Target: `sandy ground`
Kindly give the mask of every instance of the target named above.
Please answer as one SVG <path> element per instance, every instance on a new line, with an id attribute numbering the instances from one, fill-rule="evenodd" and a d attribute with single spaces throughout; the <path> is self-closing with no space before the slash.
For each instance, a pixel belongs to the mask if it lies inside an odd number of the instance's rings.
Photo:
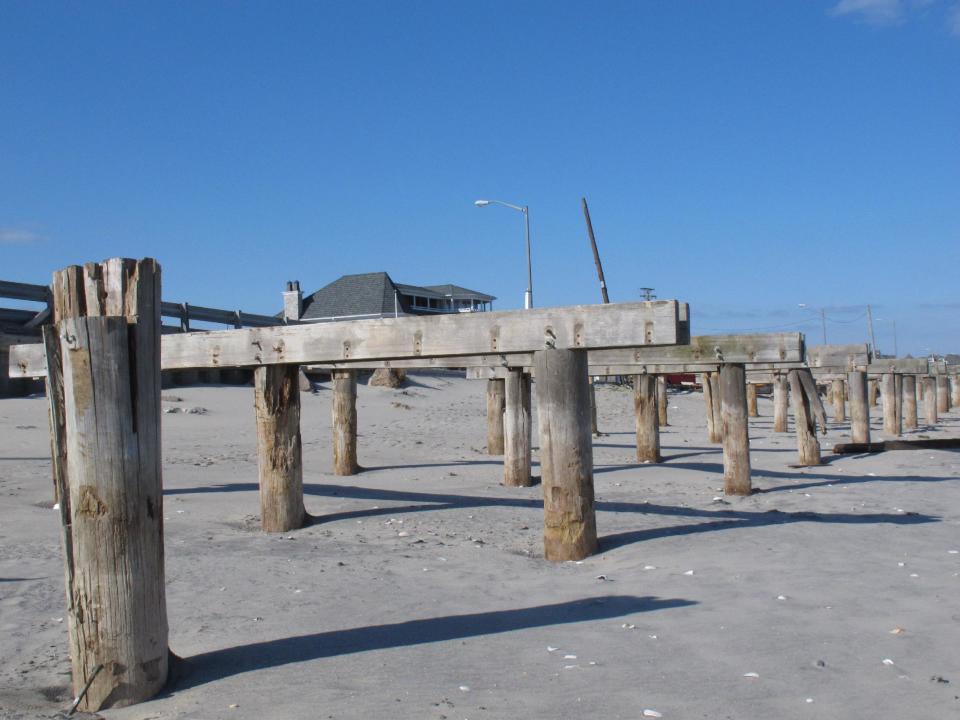
<path id="1" fill-rule="evenodd" d="M 601 386 L 597 398 L 603 436 L 595 440 L 596 492 L 602 552 L 581 563 L 550 564 L 542 559 L 540 488 L 500 487 L 502 464 L 485 453 L 484 384 L 446 375 L 420 375 L 405 390 L 359 387 L 360 461 L 368 469 L 352 479 L 331 475 L 329 389 L 302 397 L 306 506 L 317 522 L 294 533 L 268 536 L 259 532 L 252 388 L 185 387 L 165 392 L 183 399 L 165 407 L 204 407 L 207 414 L 163 414 L 167 581 L 171 649 L 185 659 L 175 686 L 151 702 L 102 714 L 116 720 L 183 718 L 470 718 L 640 718 L 647 709 L 668 718 L 960 718 L 960 452 L 905 451 L 835 458 L 818 469 L 790 469 L 796 458 L 793 435 L 773 435 L 770 400 L 760 398 L 761 417 L 750 422 L 756 495 L 723 500 L 721 449 L 706 442 L 702 394 L 671 393 L 663 466 L 635 464 L 631 394 Z M 0 717 L 52 717 L 69 703 L 63 570 L 51 490 L 45 399 L 0 400 Z M 960 413 L 953 411 L 938 428 L 918 431 L 933 437 L 960 436 Z M 824 448 L 850 435 L 847 424 L 832 424 Z"/>

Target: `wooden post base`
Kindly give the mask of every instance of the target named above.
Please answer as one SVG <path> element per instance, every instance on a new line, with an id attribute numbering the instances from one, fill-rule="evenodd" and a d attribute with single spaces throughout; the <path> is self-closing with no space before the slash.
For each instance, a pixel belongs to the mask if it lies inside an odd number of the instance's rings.
<path id="1" fill-rule="evenodd" d="M 752 491 L 749 446 L 747 387 L 745 380 L 745 367 L 741 364 L 728 363 L 721 366 L 720 375 L 725 493 L 729 495 L 749 495 Z"/>
<path id="2" fill-rule="evenodd" d="M 580 560 L 596 552 L 598 548 L 594 502 L 592 440 L 591 435 L 587 354 L 584 350 L 550 349 L 537 352 L 535 358 L 542 476 L 545 518 L 544 547 L 546 559 L 554 561 Z"/>
<path id="3" fill-rule="evenodd" d="M 357 459 L 357 419 L 356 400 L 357 392 L 356 371 L 348 370 L 334 370 L 332 374 L 332 395 L 333 473 L 340 476 L 356 475 L 360 469 Z"/>
<path id="4" fill-rule="evenodd" d="M 504 485 L 518 487 L 532 486 L 531 467 L 531 441 L 532 433 L 531 410 L 531 387 L 530 376 L 519 369 L 511 369 L 505 381 L 504 444 Z"/>

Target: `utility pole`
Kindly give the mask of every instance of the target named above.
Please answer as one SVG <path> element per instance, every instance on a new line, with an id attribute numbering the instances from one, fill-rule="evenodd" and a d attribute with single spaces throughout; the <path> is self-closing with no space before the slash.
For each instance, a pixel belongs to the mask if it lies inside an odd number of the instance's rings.
<path id="1" fill-rule="evenodd" d="M 650 301 L 657 298 L 654 292 L 655 288 L 643 287 L 638 289 L 641 294 L 641 296 L 644 301 Z"/>
<path id="2" fill-rule="evenodd" d="M 596 267 L 599 279 L 602 299 L 604 304 L 610 303 L 602 266 L 598 251 L 591 219 L 586 199 L 582 197 L 582 205 L 589 238 Z"/>
<path id="3" fill-rule="evenodd" d="M 826 325 L 825 313 L 825 309 L 822 307 L 820 311 L 822 324 L 823 344 L 827 344 Z"/>
<path id="4" fill-rule="evenodd" d="M 868 327 L 871 345 L 875 357 L 879 358 L 880 354 L 875 341 L 873 323 L 872 308 L 868 303 L 867 307 Z"/>

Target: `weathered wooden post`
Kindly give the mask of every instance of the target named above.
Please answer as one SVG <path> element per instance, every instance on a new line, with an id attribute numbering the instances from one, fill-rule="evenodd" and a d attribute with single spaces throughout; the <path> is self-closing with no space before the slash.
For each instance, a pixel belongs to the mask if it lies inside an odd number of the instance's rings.
<path id="1" fill-rule="evenodd" d="M 357 474 L 360 468 L 357 459 L 357 412 L 356 408 L 357 388 L 356 370 L 334 370 L 332 374 L 332 415 L 333 449 L 334 456 L 333 469 L 334 474 L 344 476 Z"/>
<path id="2" fill-rule="evenodd" d="M 302 527 L 305 517 L 302 474 L 302 449 L 300 429 L 299 365 L 269 365 L 256 368 L 254 372 L 254 388 L 258 446 L 259 480 L 262 530 L 266 532 L 284 532 Z"/>
<path id="3" fill-rule="evenodd" d="M 487 450 L 489 455 L 504 455 L 504 422 L 503 417 L 505 409 L 505 381 L 501 379 L 488 379 L 486 393 L 487 413 Z"/>
<path id="4" fill-rule="evenodd" d="M 726 363 L 721 366 L 720 377 L 722 417 L 723 451 L 725 494 L 732 495 L 748 495 L 752 492 L 749 447 L 747 391 L 745 368 L 742 364 Z"/>
<path id="5" fill-rule="evenodd" d="M 720 405 L 718 373 L 705 372 L 701 376 L 701 384 L 704 394 L 708 434 L 708 441 L 714 443 L 722 443 L 722 430 L 719 409 Z"/>
<path id="6" fill-rule="evenodd" d="M 748 417 L 754 418 L 759 417 L 758 406 L 758 399 L 757 386 L 751 382 L 746 385 L 746 400 Z"/>
<path id="7" fill-rule="evenodd" d="M 578 560 L 590 555 L 598 549 L 594 503 L 593 463 L 589 408 L 588 360 L 586 351 L 573 349 L 548 349 L 535 353 L 541 464 L 545 518 L 544 541 L 546 559 L 555 561 Z"/>
<path id="8" fill-rule="evenodd" d="M 661 375 L 657 377 L 657 391 L 658 421 L 661 428 L 669 425 L 668 418 L 668 389 L 666 376 Z"/>
<path id="9" fill-rule="evenodd" d="M 950 380 L 951 384 L 951 405 L 954 407 L 960 407 L 960 375 L 953 375 Z"/>
<path id="10" fill-rule="evenodd" d="M 890 435 L 896 435 L 900 434 L 897 419 L 897 410 L 895 373 L 889 372 L 882 375 L 881 395 L 882 399 L 883 424 L 884 432 Z"/>
<path id="11" fill-rule="evenodd" d="M 939 374 L 935 376 L 936 380 L 936 386 L 937 408 L 938 414 L 947 413 L 951 410 L 950 400 L 949 377 L 944 374 Z"/>
<path id="12" fill-rule="evenodd" d="M 704 400 L 707 425 L 708 442 L 716 442 L 715 437 L 717 436 L 717 432 L 714 426 L 714 420 L 712 396 L 712 389 L 710 383 L 710 379 L 709 372 L 705 372 L 699 375 L 699 381 L 702 389 Z"/>
<path id="13" fill-rule="evenodd" d="M 591 419 L 591 432 L 594 437 L 599 437 L 601 434 L 598 427 L 598 420 L 596 396 L 596 392 L 594 380 L 590 376 L 589 381 L 590 409 Z"/>
<path id="14" fill-rule="evenodd" d="M 531 387 L 530 376 L 519 369 L 511 368 L 505 380 L 504 445 L 504 486 L 526 487 L 532 485 L 531 470 L 531 436 L 532 432 L 531 411 Z"/>
<path id="15" fill-rule="evenodd" d="M 851 439 L 855 443 L 870 443 L 870 417 L 867 384 L 867 374 L 863 371 L 850 371 L 847 376 L 847 385 L 849 389 L 850 402 Z"/>
<path id="16" fill-rule="evenodd" d="M 63 416 L 62 432 L 54 425 L 52 435 L 54 466 L 59 492 L 66 580 L 73 695 L 78 696 L 89 681 L 89 687 L 79 707 L 88 711 L 132 705 L 156 694 L 167 680 L 169 650 L 165 594 L 160 425 L 160 267 L 152 258 L 139 261 L 119 259 L 58 271 L 53 277 L 54 325 L 46 334 L 48 372 L 62 372 L 62 378 L 48 384 L 52 403 Z"/>
<path id="17" fill-rule="evenodd" d="M 844 422 L 846 419 L 846 397 L 843 379 L 836 378 L 832 382 L 832 394 L 834 417 L 834 422 Z"/>
<path id="18" fill-rule="evenodd" d="M 811 400 L 806 393 L 799 375 L 799 370 L 789 370 L 790 393 L 794 412 L 794 421 L 797 438 L 798 450 L 798 464 L 802 466 L 812 466 L 821 464 L 820 447 L 816 435 L 816 425 L 811 406 Z"/>
<path id="19" fill-rule="evenodd" d="M 936 381 L 934 377 L 926 375 L 923 379 L 924 395 L 923 399 L 925 412 L 925 419 L 927 424 L 931 426 L 936 425 L 939 419 L 936 398 Z"/>
<path id="20" fill-rule="evenodd" d="M 879 404 L 877 398 L 878 392 L 878 380 L 872 378 L 868 380 L 868 399 L 871 407 L 875 407 Z"/>
<path id="21" fill-rule="evenodd" d="M 658 404 L 656 394 L 656 377 L 648 374 L 640 374 L 633 377 L 636 433 L 636 452 L 638 462 L 647 463 L 658 463 L 662 461 L 660 452 Z"/>
<path id="22" fill-rule="evenodd" d="M 896 419 L 897 435 L 903 435 L 903 394 L 902 390 L 903 384 L 903 375 L 899 373 L 895 373 L 894 380 L 895 403 Z"/>
<path id="23" fill-rule="evenodd" d="M 774 377 L 774 421 L 773 432 L 785 433 L 788 432 L 788 412 L 789 394 L 788 379 L 786 375 L 781 372 L 777 372 Z"/>
<path id="24" fill-rule="evenodd" d="M 913 375 L 904 375 L 902 379 L 903 426 L 907 429 L 916 429 L 918 425 L 916 382 L 916 377 Z"/>

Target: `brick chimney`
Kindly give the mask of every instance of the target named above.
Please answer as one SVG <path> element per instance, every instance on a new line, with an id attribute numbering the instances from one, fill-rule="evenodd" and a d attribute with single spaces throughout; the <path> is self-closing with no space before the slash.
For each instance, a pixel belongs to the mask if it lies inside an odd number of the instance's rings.
<path id="1" fill-rule="evenodd" d="M 289 322 L 295 322 L 300 320 L 303 310 L 303 300 L 301 291 L 299 281 L 288 281 L 286 284 L 286 291 L 283 292 L 284 306 L 283 315 L 285 320 Z"/>

